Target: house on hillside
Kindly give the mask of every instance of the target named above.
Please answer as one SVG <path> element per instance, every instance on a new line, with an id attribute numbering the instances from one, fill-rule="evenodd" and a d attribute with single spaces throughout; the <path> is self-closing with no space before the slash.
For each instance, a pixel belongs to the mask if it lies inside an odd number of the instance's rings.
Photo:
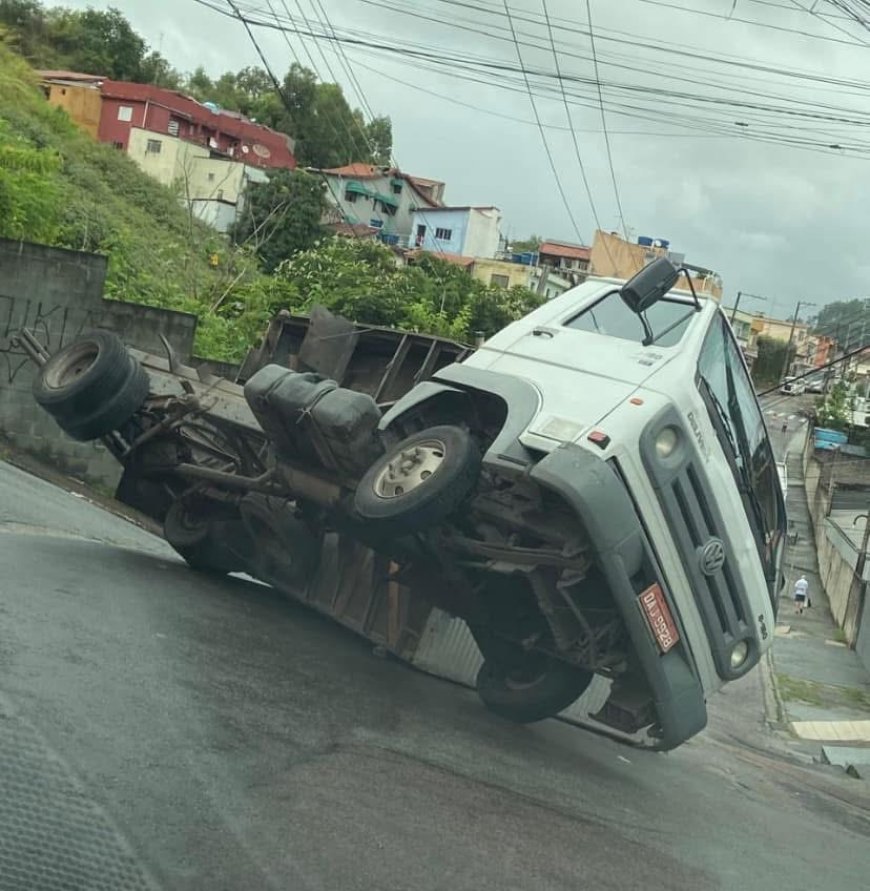
<path id="1" fill-rule="evenodd" d="M 686 263 L 684 254 L 672 251 L 669 240 L 639 236 L 635 243 L 622 238 L 616 233 L 596 230 L 591 251 L 589 272 L 592 276 L 627 280 L 658 257 L 668 257 L 678 266 L 684 267 L 689 272 L 695 291 L 718 302 L 722 296 L 722 281 L 720 276 L 709 268 Z M 677 287 L 688 288 L 684 278 Z"/>
<path id="2" fill-rule="evenodd" d="M 541 242 L 538 250 L 539 260 L 539 265 L 558 270 L 563 273 L 586 273 L 590 267 L 591 249 L 586 246 L 551 240 Z"/>
<path id="3" fill-rule="evenodd" d="M 44 71 L 39 74 L 49 103 L 63 108 L 77 124 L 97 138 L 130 155 L 144 171 L 168 187 L 178 187 L 182 200 L 203 220 L 223 232 L 232 224 L 242 209 L 248 184 L 265 181 L 269 169 L 295 169 L 294 142 L 289 136 L 256 123 L 235 112 L 226 111 L 211 103 L 203 104 L 182 93 L 144 84 L 124 82 L 73 72 Z"/>
<path id="4" fill-rule="evenodd" d="M 476 258 L 496 258 L 501 242 L 500 226 L 501 216 L 499 209 L 491 206 L 481 207 L 468 206 L 458 207 L 419 208 L 414 212 L 412 221 L 414 245 L 418 248 L 435 253 L 447 253 Z"/>
<path id="5" fill-rule="evenodd" d="M 332 228 L 365 226 L 376 232 L 383 242 L 402 247 L 412 246 L 412 218 L 418 208 L 438 207 L 445 187 L 443 183 L 406 174 L 396 168 L 360 163 L 354 163 L 338 168 L 310 170 L 323 178 L 327 186 L 326 198 L 330 204 L 324 222 Z"/>

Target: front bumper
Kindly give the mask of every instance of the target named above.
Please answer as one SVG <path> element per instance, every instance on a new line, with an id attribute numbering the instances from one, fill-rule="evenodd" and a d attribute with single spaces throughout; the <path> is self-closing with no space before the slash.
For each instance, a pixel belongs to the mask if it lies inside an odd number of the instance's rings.
<path id="1" fill-rule="evenodd" d="M 706 727 L 707 716 L 704 692 L 693 663 L 684 632 L 679 643 L 665 654 L 661 653 L 650 632 L 638 603 L 638 597 L 648 583 L 643 567 L 655 566 L 655 559 L 628 492 L 612 468 L 597 456 L 574 444 L 565 444 L 545 457 L 532 469 L 531 476 L 538 484 L 558 494 L 573 508 L 589 537 L 596 560 L 622 616 L 638 662 L 649 685 L 658 719 L 657 749 L 673 749 Z M 659 577 L 659 582 L 665 590 L 665 581 Z"/>

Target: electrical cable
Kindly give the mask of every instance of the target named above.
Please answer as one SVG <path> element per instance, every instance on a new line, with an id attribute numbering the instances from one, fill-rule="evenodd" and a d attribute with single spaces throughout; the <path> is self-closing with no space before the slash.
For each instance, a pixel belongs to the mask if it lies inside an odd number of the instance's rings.
<path id="1" fill-rule="evenodd" d="M 593 29 L 591 5 L 591 0 L 586 0 L 587 19 L 589 30 L 590 47 L 592 54 L 595 79 L 600 109 L 603 134 L 606 150 L 607 159 L 621 227 L 623 239 L 628 237 L 615 171 L 609 137 L 607 130 L 607 125 L 596 51 Z M 560 84 L 563 78 L 559 77 Z"/>

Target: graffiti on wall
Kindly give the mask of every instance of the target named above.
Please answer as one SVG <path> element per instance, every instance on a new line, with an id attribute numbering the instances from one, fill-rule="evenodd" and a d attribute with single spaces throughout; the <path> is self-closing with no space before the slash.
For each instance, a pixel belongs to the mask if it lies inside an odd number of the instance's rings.
<path id="1" fill-rule="evenodd" d="M 49 352 L 54 352 L 86 330 L 100 326 L 103 313 L 100 308 L 84 309 L 76 307 L 27 298 L 17 298 L 0 292 L 0 386 L 13 384 L 22 370 L 27 367 L 29 361 L 23 350 L 15 344 L 16 335 L 23 328 L 28 328 Z"/>

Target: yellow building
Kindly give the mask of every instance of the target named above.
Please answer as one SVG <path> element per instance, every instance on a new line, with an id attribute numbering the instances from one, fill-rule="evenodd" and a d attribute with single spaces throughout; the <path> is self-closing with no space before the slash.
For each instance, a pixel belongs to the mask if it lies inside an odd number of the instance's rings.
<path id="1" fill-rule="evenodd" d="M 102 105 L 101 84 L 105 78 L 92 75 L 63 71 L 41 71 L 40 75 L 44 92 L 50 105 L 63 109 L 75 124 L 87 132 L 94 138 L 98 139 Z"/>
<path id="2" fill-rule="evenodd" d="M 594 236 L 590 260 L 590 274 L 595 277 L 614 278 L 625 280 L 629 279 L 652 260 L 660 256 L 675 256 L 669 252 L 667 242 L 662 245 L 633 243 L 625 240 L 615 233 L 607 233 L 597 229 Z M 687 264 L 681 261 L 679 265 L 684 266 L 692 276 L 692 284 L 697 292 L 718 302 L 722 296 L 722 282 L 720 276 L 711 270 Z M 682 290 L 688 287 L 683 279 L 676 287 Z"/>
<path id="3" fill-rule="evenodd" d="M 496 285 L 506 288 L 518 286 L 529 287 L 530 267 L 521 264 L 503 260 L 484 258 L 475 258 L 471 269 L 472 277 L 488 285 Z"/>
<path id="4" fill-rule="evenodd" d="M 180 198 L 192 208 L 197 217 L 220 231 L 226 231 L 235 220 L 249 182 L 265 182 L 268 176 L 261 170 L 220 157 L 213 157 L 209 148 L 174 137 L 134 127 L 130 134 L 128 153 L 144 172 L 163 184 L 175 188 Z"/>

